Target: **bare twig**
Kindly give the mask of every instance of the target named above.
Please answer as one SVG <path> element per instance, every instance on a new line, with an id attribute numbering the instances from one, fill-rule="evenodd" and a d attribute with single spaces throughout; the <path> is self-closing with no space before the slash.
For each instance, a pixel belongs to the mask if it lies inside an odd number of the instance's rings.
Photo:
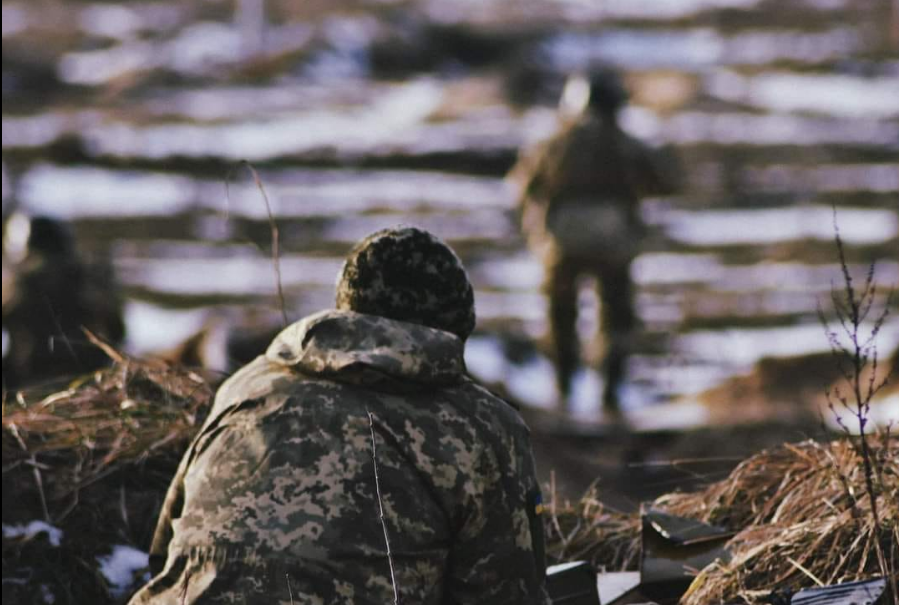
<path id="1" fill-rule="evenodd" d="M 47 523 L 52 523 L 44 490 L 42 476 L 38 465 L 36 456 L 32 456 L 29 461 L 33 468 L 33 473 L 41 504 L 44 517 Z"/>
<path id="2" fill-rule="evenodd" d="M 57 314 L 49 298 L 45 296 L 44 301 L 50 316 L 53 320 L 54 326 L 60 337 L 63 341 L 67 350 L 74 361 L 79 362 L 79 358 L 72 345 L 70 340 L 60 324 Z M 55 337 L 51 335 L 51 343 L 50 341 L 51 351 L 54 347 Z"/>
<path id="3" fill-rule="evenodd" d="M 126 489 L 124 483 L 120 487 L 120 512 L 123 523 L 126 529 L 130 532 L 131 530 L 127 506 Z"/>
<path id="4" fill-rule="evenodd" d="M 102 350 L 112 361 L 119 363 L 123 363 L 125 360 L 124 356 L 110 344 L 99 337 L 87 328 L 82 326 L 82 331 L 91 343 Z"/>
<path id="5" fill-rule="evenodd" d="M 42 476 L 40 470 L 40 465 L 37 461 L 36 454 L 30 451 L 21 436 L 15 424 L 9 423 L 8 429 L 24 452 L 31 455 L 24 463 L 31 466 L 45 521 L 48 523 L 52 522 L 43 486 Z"/>
<path id="6" fill-rule="evenodd" d="M 226 177 L 225 187 L 226 191 L 226 200 L 230 205 L 230 182 L 232 174 L 237 168 L 244 166 L 251 172 L 255 184 L 263 198 L 272 237 L 272 258 L 275 274 L 278 300 L 283 324 L 286 328 L 289 323 L 286 308 L 285 298 L 283 290 L 282 277 L 280 265 L 280 241 L 279 230 L 272 211 L 270 201 L 259 174 L 249 161 L 241 160 L 235 167 L 231 169 Z"/>
<path id="7" fill-rule="evenodd" d="M 370 427 L 371 437 L 371 447 L 375 484 L 379 507 L 379 519 L 383 530 L 388 561 L 394 595 L 394 605 L 398 605 L 399 601 L 399 595 L 395 572 L 395 568 L 391 551 L 388 530 L 384 513 L 383 501 L 380 486 L 377 459 L 376 443 L 373 414 L 367 410 Z"/>
<path id="8" fill-rule="evenodd" d="M 786 557 L 787 561 L 801 572 L 808 577 L 819 586 L 824 586 L 825 584 L 813 574 L 805 567 L 790 557 Z"/>

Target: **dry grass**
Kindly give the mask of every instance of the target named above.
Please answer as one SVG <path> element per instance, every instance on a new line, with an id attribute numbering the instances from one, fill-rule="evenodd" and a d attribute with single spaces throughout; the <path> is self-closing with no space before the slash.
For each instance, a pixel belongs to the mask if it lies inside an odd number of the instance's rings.
<path id="1" fill-rule="evenodd" d="M 870 437 L 878 456 L 880 533 L 875 532 L 861 458 L 852 442 L 845 438 L 825 444 L 809 441 L 760 453 L 742 462 L 726 479 L 692 494 L 675 493 L 658 498 L 655 507 L 740 532 L 727 545 L 733 557 L 730 563 L 712 565 L 703 570 L 682 602 L 686 605 L 705 605 L 728 602 L 760 603 L 774 589 L 794 589 L 881 576 L 873 544 L 878 540 L 888 559 L 899 560 L 899 438 L 881 434 Z M 554 560 L 586 558 L 597 566 L 612 569 L 636 569 L 639 559 L 639 524 L 636 517 L 612 512 L 596 501 L 595 489 L 578 503 L 551 506 L 547 520 L 549 553 Z"/>
<path id="2" fill-rule="evenodd" d="M 47 496 L 48 502 L 56 502 L 62 495 L 72 493 L 125 466 L 145 461 L 158 451 L 164 455 L 182 451 L 197 425 L 198 415 L 204 413 L 213 393 L 208 383 L 196 373 L 177 368 L 161 361 L 139 361 L 120 356 L 114 366 L 73 383 L 71 387 L 28 405 L 26 394 L 3 404 L 2 433 L 3 476 L 25 463 L 37 469 L 45 465 L 52 478 L 48 483 L 52 490 Z"/>
<path id="3" fill-rule="evenodd" d="M 39 518 L 63 530 L 62 545 L 53 548 L 45 538 L 3 538 L 3 597 L 16 602 L 44 602 L 49 592 L 57 604 L 115 602 L 99 570 L 98 556 L 108 555 L 114 544 L 128 544 L 145 549 L 153 529 L 161 501 L 183 451 L 199 425 L 212 397 L 212 389 L 200 375 L 159 361 L 140 361 L 110 351 L 116 361 L 113 366 L 75 382 L 66 389 L 43 397 L 29 392 L 4 400 L 2 421 L 3 483 L 3 524 L 23 524 Z"/>
<path id="4" fill-rule="evenodd" d="M 548 564 L 579 560 L 589 561 L 596 569 L 610 571 L 633 570 L 638 568 L 640 551 L 639 535 L 641 523 L 638 517 L 610 509 L 598 500 L 598 485 L 593 485 L 586 495 L 576 502 L 560 501 L 552 487 L 545 519 L 545 529 Z"/>
<path id="5" fill-rule="evenodd" d="M 870 438 L 879 459 L 879 534 L 875 531 L 861 457 L 851 441 L 842 439 L 824 445 L 813 442 L 791 445 L 752 457 L 737 467 L 728 479 L 697 495 L 671 495 L 659 500 L 669 511 L 742 530 L 728 543 L 733 559 L 729 564 L 711 566 L 703 571 L 684 600 L 684 605 L 702 605 L 740 598 L 749 603 L 757 603 L 774 588 L 799 588 L 868 578 L 881 575 L 875 552 L 875 540 L 894 560 L 899 560 L 899 438 L 880 435 Z"/>

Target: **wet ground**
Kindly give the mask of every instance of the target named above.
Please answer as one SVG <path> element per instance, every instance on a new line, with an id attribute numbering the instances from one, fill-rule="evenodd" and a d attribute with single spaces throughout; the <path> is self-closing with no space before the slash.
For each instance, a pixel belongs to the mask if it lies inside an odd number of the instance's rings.
<path id="1" fill-rule="evenodd" d="M 662 418 L 638 410 L 715 387 L 766 357 L 826 352 L 828 344 L 816 317 L 839 273 L 833 241 L 834 208 L 853 274 L 876 260 L 878 283 L 899 284 L 899 12 L 889 1 L 858 3 L 847 0 L 727 0 L 558 2 L 346 2 L 339 10 L 325 3 L 268 2 L 261 20 L 258 1 L 247 0 L 234 10 L 228 2 L 94 4 L 78 2 L 3 2 L 3 212 L 47 213 L 72 220 L 85 254 L 112 259 L 127 293 L 128 349 L 138 354 L 169 349 L 206 326 L 205 357 L 212 368 L 227 369 L 225 326 L 276 327 L 279 320 L 265 204 L 241 158 L 256 166 L 280 226 L 282 279 L 291 320 L 330 305 L 340 260 L 354 241 L 379 228 L 405 222 L 431 229 L 458 249 L 476 286 L 479 325 L 467 349 L 470 371 L 527 404 L 550 408 L 554 402 L 551 366 L 539 342 L 546 328 L 541 269 L 519 234 L 512 190 L 503 178 L 520 148 L 544 137 L 555 126 L 555 102 L 565 75 L 598 60 L 621 67 L 632 92 L 632 105 L 622 117 L 627 130 L 664 150 L 675 150 L 683 166 L 683 193 L 644 201 L 641 212 L 653 231 L 633 270 L 644 333 L 630 365 L 625 405 L 634 415 L 664 427 L 702 425 L 709 416 L 694 406 Z M 576 414 L 595 419 L 600 379 L 587 370 L 576 379 Z M 899 346 L 899 315 L 893 313 L 880 333 L 881 351 Z M 582 332 L 594 331 L 597 298 L 584 289 Z"/>

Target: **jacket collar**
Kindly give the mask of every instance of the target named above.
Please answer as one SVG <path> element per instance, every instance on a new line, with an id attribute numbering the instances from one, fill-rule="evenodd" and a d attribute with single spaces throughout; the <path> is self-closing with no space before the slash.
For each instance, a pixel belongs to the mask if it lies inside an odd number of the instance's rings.
<path id="1" fill-rule="evenodd" d="M 342 310 L 326 310 L 307 317 L 285 328 L 274 340 L 266 352 L 267 359 L 272 363 L 293 368 L 305 374 L 325 377 L 341 381 L 371 385 L 382 383 L 410 383 L 439 386 L 457 383 L 464 375 L 464 342 L 453 334 L 425 326 Z"/>

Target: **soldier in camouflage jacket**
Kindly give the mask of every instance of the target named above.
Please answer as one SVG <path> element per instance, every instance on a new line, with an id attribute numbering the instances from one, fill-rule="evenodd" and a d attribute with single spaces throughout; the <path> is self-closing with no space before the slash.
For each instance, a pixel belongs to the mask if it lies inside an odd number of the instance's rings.
<path id="1" fill-rule="evenodd" d="M 338 289 L 338 309 L 314 314 L 286 328 L 260 357 L 236 373 L 220 388 L 208 420 L 184 457 L 164 503 L 151 550 L 151 563 L 165 562 L 155 576 L 131 601 L 132 605 L 148 603 L 377 604 L 546 603 L 540 497 L 526 426 L 513 408 L 467 378 L 463 358 L 464 341 L 474 327 L 473 291 L 457 257 L 447 246 L 426 232 L 410 228 L 381 231 L 363 241 L 349 256 Z"/>
<path id="2" fill-rule="evenodd" d="M 596 276 L 601 304 L 599 322 L 604 348 L 602 367 L 605 384 L 601 403 L 607 412 L 618 412 L 618 394 L 637 327 L 633 286 L 630 275 L 631 262 L 637 254 L 645 228 L 640 217 L 639 202 L 643 196 L 671 194 L 675 191 L 677 163 L 668 158 L 663 159 L 646 145 L 622 131 L 617 117 L 628 96 L 617 74 L 605 68 L 594 73 L 588 82 L 581 78 L 572 79 L 565 91 L 584 89 L 583 108 L 562 118 L 556 134 L 532 151 L 523 155 L 509 176 L 518 184 L 523 227 L 531 246 L 543 261 L 545 277 L 543 288 L 549 300 L 550 340 L 553 350 L 561 407 L 568 404 L 574 374 L 580 364 L 580 344 L 577 329 L 579 277 Z"/>

